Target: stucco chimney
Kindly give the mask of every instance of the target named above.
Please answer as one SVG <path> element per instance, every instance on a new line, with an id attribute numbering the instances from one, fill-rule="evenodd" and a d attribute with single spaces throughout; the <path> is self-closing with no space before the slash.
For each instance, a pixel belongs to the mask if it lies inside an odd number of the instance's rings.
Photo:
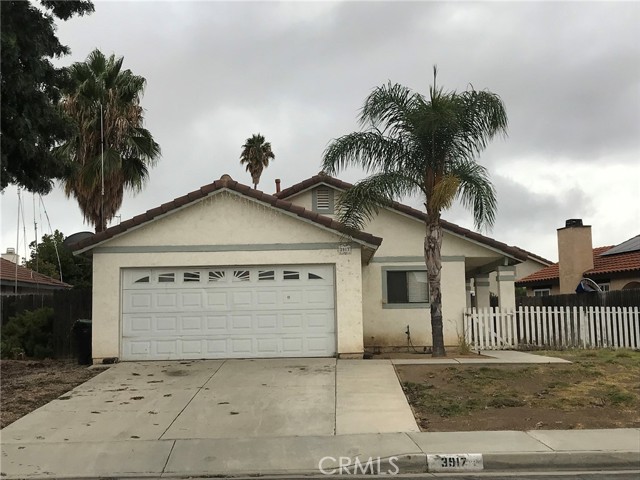
<path id="1" fill-rule="evenodd" d="M 6 253 L 1 253 L 1 257 L 6 260 L 10 261 L 17 264 L 20 262 L 20 256 L 16 254 L 15 249 L 10 247 L 8 247 Z"/>
<path id="2" fill-rule="evenodd" d="M 593 258 L 593 251 L 591 226 L 587 226 L 583 225 L 582 219 L 570 219 L 565 222 L 565 227 L 557 229 L 559 265 L 560 294 L 574 293 L 579 282 L 583 277 L 584 272 L 594 267 Z"/>
<path id="3" fill-rule="evenodd" d="M 281 179 L 277 178 L 279 179 L 275 179 L 276 189 L 276 193 L 279 193 L 281 190 Z"/>

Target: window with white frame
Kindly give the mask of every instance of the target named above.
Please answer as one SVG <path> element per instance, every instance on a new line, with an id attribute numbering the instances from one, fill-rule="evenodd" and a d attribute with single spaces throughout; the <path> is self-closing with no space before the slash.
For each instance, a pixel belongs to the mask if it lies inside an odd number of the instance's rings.
<path id="1" fill-rule="evenodd" d="M 549 296 L 551 294 L 551 290 L 548 288 L 541 288 L 539 289 L 534 289 L 533 294 L 534 292 L 534 296 L 539 297 L 545 296 Z"/>
<path id="2" fill-rule="evenodd" d="M 424 304 L 429 302 L 429 294 L 427 278 L 427 272 L 423 270 L 390 270 L 383 271 L 385 277 L 386 295 L 386 301 L 388 305 L 401 305 Z"/>
<path id="3" fill-rule="evenodd" d="M 597 283 L 600 288 L 602 292 L 606 292 L 610 291 L 610 283 L 608 282 L 599 282 Z"/>

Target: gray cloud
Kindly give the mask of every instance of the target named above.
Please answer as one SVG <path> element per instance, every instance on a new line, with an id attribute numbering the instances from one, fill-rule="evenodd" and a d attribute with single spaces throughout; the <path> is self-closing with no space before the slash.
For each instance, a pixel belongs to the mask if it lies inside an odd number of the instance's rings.
<path id="1" fill-rule="evenodd" d="M 561 3 L 311 2 L 259 3 L 235 2 L 97 2 L 94 15 L 59 24 L 59 35 L 74 53 L 60 62 L 66 64 L 83 59 L 94 47 L 125 56 L 125 66 L 148 79 L 144 103 L 147 125 L 163 148 L 163 158 L 153 171 L 146 191 L 126 199 L 121 212 L 125 219 L 227 174 L 245 183 L 251 181 L 238 162 L 241 145 L 248 136 L 259 131 L 271 141 L 277 160 L 264 172 L 260 187 L 273 192 L 273 178 L 280 177 L 286 186 L 319 172 L 322 152 L 332 138 L 357 129 L 357 112 L 370 89 L 391 79 L 427 94 L 433 64 L 439 64 L 439 83 L 448 89 L 487 88 L 503 97 L 510 117 L 509 138 L 496 140 L 480 159 L 491 171 L 499 191 L 500 213 L 492 235 L 496 238 L 552 257 L 555 250 L 555 229 L 571 216 L 594 216 L 594 223 L 614 222 L 617 217 L 639 215 L 637 206 L 602 217 L 598 206 L 607 204 L 606 190 L 589 188 L 580 178 L 560 191 L 543 193 L 521 180 L 525 167 L 549 172 L 549 177 L 567 175 L 568 164 L 589 164 L 598 169 L 604 184 L 615 182 L 611 161 L 637 173 L 640 132 L 640 46 L 636 40 L 640 8 L 638 3 Z M 84 229 L 76 205 L 58 192 L 46 198 L 52 219 L 67 234 Z M 15 243 L 15 189 L 8 189 L 2 199 L 3 247 Z M 454 208 L 446 217 L 468 226 L 470 214 Z M 348 181 L 358 180 L 363 173 L 352 169 L 341 175 Z M 622 229 L 616 230 L 617 237 L 638 233 Z"/>

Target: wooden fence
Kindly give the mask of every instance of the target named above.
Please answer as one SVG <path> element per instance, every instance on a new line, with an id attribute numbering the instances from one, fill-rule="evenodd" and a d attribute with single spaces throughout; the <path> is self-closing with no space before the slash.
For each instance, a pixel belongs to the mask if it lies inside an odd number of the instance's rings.
<path id="1" fill-rule="evenodd" d="M 55 358 L 68 358 L 76 355 L 72 327 L 77 319 L 91 319 L 92 297 L 90 289 L 73 289 L 69 290 L 60 290 L 47 295 L 38 294 L 1 296 L 0 300 L 3 326 L 9 318 L 17 315 L 27 310 L 35 310 L 39 308 L 48 307 L 52 308 L 54 312 L 54 317 L 52 333 L 52 345 Z"/>
<path id="2" fill-rule="evenodd" d="M 606 292 L 590 292 L 541 296 L 537 296 L 516 297 L 516 307 L 571 307 L 575 306 L 580 307 L 640 307 L 640 289 L 633 289 L 631 290 L 614 290 Z"/>
<path id="3" fill-rule="evenodd" d="M 478 350 L 524 349 L 541 348 L 555 349 L 572 348 L 640 348 L 640 309 L 636 307 L 519 307 L 514 310 L 501 310 L 497 308 L 467 309 L 465 315 L 465 337 L 467 342 Z"/>

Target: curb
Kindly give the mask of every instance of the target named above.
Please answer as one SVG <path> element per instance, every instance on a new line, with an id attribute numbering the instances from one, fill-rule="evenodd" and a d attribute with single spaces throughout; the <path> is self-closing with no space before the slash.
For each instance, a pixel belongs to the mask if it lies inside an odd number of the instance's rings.
<path id="1" fill-rule="evenodd" d="M 488 453 L 483 455 L 484 463 L 484 471 L 519 470 L 584 470 L 590 468 L 634 470 L 640 469 L 640 454 L 636 451 L 618 451 L 614 452 L 592 451 L 568 451 L 562 452 L 514 453 Z"/>

